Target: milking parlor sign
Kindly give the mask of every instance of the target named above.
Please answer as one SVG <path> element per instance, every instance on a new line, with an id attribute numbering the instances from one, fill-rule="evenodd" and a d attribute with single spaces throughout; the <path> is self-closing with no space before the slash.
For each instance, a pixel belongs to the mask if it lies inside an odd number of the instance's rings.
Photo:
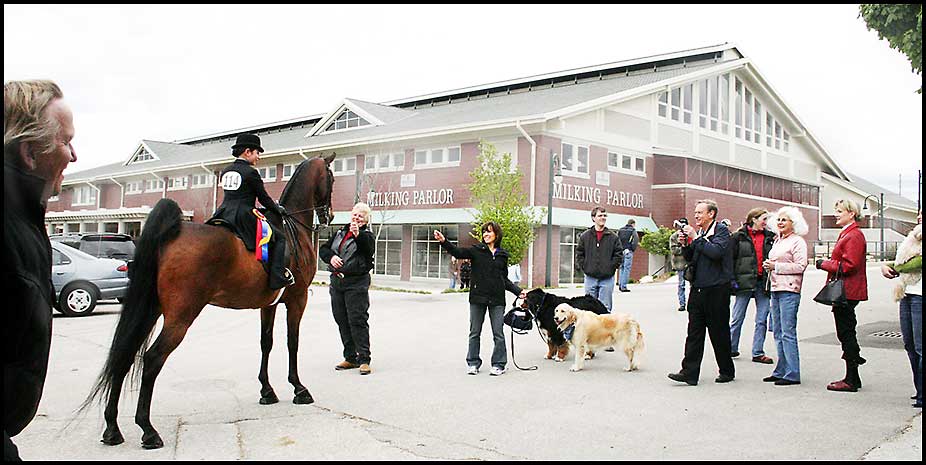
<path id="1" fill-rule="evenodd" d="M 636 209 L 644 209 L 644 196 L 640 193 L 621 191 L 606 189 L 603 193 L 601 188 L 589 186 L 584 186 L 561 183 L 554 184 L 553 198 L 556 199 L 587 203 L 591 205 L 602 205 L 625 207 Z"/>

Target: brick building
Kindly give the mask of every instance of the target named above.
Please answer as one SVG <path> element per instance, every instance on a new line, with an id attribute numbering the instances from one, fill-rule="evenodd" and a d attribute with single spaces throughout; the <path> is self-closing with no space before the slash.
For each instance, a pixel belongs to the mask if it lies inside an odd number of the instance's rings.
<path id="1" fill-rule="evenodd" d="M 64 192 L 50 203 L 46 220 L 50 232 L 107 231 L 138 234 L 151 207 L 162 197 L 177 199 L 189 220 L 204 221 L 223 198 L 215 177 L 231 160 L 230 147 L 238 133 L 258 133 L 266 150 L 258 167 L 270 194 L 278 198 L 295 165 L 305 158 L 338 153 L 333 163 L 335 224 L 344 224 L 356 198 L 372 204 L 374 232 L 379 232 L 375 272 L 410 279 L 446 279 L 448 255 L 440 251 L 429 232 L 436 228 L 463 244 L 471 243 L 468 185 L 481 139 L 494 144 L 499 152 L 511 152 L 513 167 L 524 174 L 522 184 L 530 205 L 545 208 L 553 184 L 553 220 L 552 281 L 561 283 L 582 282 L 582 273 L 573 266 L 576 237 L 591 224 L 590 209 L 601 204 L 610 212 L 608 226 L 616 230 L 633 217 L 639 232 L 671 224 L 674 218 L 691 215 L 696 199 L 713 198 L 720 204 L 720 215 L 738 226 L 750 208 L 761 205 L 771 210 L 788 204 L 800 207 L 811 226 L 808 241 L 820 239 L 823 175 L 845 182 L 852 180 L 827 153 L 744 54 L 727 44 L 523 78 L 381 103 L 345 98 L 328 113 L 172 142 L 143 140 L 126 161 L 66 175 Z M 521 267 L 525 281 L 542 286 L 546 273 L 546 227 L 542 227 Z M 664 263 L 640 250 L 634 262 L 633 279 L 655 271 Z M 550 183 L 550 157 L 555 157 L 563 182 Z"/>

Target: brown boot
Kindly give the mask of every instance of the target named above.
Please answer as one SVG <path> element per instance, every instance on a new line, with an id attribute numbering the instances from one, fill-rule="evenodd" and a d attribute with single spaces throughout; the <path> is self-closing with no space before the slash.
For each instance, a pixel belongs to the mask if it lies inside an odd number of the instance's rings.
<path id="1" fill-rule="evenodd" d="M 370 364 L 364 363 L 359 366 L 360 370 L 359 371 L 361 375 L 367 375 L 371 373 L 371 369 L 369 365 Z"/>
<path id="2" fill-rule="evenodd" d="M 341 362 L 335 366 L 335 370 L 339 371 L 352 369 L 360 367 L 360 365 L 353 363 L 349 361 L 346 360 Z"/>

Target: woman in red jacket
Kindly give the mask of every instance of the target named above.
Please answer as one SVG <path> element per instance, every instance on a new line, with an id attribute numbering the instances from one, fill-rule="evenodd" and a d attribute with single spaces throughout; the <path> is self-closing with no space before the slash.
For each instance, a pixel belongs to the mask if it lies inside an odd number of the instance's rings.
<path id="1" fill-rule="evenodd" d="M 831 391 L 856 392 L 862 385 L 858 372 L 858 367 L 867 361 L 861 357 L 856 332 L 857 323 L 855 309 L 860 301 L 868 300 L 866 270 L 866 244 L 864 236 L 856 223 L 861 217 L 859 205 L 851 200 L 838 200 L 835 204 L 836 225 L 843 227 L 829 260 L 816 260 L 816 268 L 828 271 L 828 279 L 833 278 L 840 264 L 847 301 L 847 305 L 834 305 L 832 309 L 834 316 L 837 336 L 841 344 L 846 365 L 846 375 L 844 379 L 830 383 L 826 388 Z"/>

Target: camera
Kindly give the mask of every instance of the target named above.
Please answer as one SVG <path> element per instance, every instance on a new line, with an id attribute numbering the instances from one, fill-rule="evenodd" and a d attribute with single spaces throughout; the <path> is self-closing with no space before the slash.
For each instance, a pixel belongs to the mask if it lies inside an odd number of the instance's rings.
<path id="1" fill-rule="evenodd" d="M 673 225 L 674 228 L 680 231 L 687 225 L 689 224 L 687 218 L 679 218 L 681 219 L 674 220 Z"/>

